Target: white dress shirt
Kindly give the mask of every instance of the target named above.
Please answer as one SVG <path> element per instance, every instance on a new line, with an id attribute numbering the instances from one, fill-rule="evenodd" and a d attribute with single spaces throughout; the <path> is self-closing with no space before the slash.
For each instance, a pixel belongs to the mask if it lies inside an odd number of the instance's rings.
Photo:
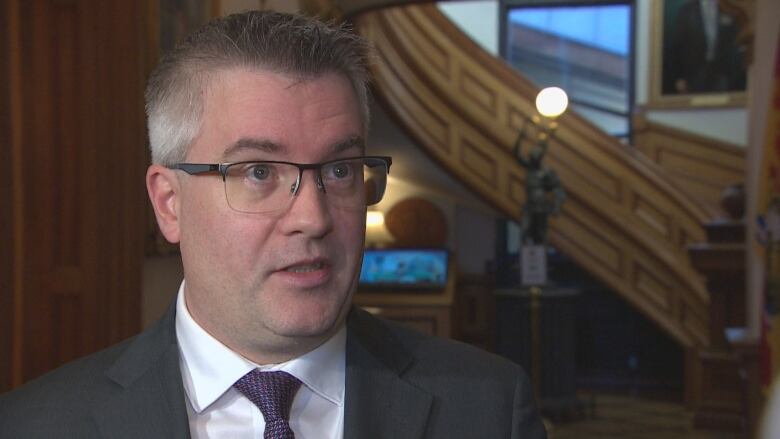
<path id="1" fill-rule="evenodd" d="M 702 19 L 706 45 L 706 60 L 710 61 L 714 60 L 717 40 L 719 13 L 717 0 L 700 0 L 700 8 Z"/>
<path id="2" fill-rule="evenodd" d="M 297 439 L 329 438 L 342 439 L 344 419 L 345 358 L 346 328 L 342 329 L 330 339 L 314 350 L 284 363 L 269 365 L 258 365 L 231 350 L 209 334 L 193 320 L 187 309 L 183 281 L 178 292 L 176 315 L 176 331 L 180 352 L 180 365 L 184 388 L 191 435 L 193 439 L 214 438 L 261 438 L 265 425 L 262 414 L 256 406 L 232 386 L 238 379 L 255 368 L 263 370 L 283 370 L 293 375 L 303 383 L 292 404 L 290 415 L 290 425 Z"/>

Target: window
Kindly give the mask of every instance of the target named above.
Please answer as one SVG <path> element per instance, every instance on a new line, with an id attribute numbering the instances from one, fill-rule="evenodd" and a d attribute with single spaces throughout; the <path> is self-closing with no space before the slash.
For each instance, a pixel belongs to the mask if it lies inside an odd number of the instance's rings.
<path id="1" fill-rule="evenodd" d="M 631 115 L 634 101 L 633 84 L 633 0 L 613 1 L 570 1 L 566 3 L 537 0 L 504 0 L 501 4 L 500 52 L 505 59 L 539 87 L 558 86 L 567 91 L 572 108 L 609 134 L 631 140 Z"/>

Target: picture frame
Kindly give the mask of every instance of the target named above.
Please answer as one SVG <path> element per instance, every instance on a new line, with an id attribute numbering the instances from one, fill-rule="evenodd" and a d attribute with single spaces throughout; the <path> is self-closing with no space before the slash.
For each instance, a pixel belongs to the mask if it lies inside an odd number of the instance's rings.
<path id="1" fill-rule="evenodd" d="M 753 0 L 714 0 L 711 6 L 700 0 L 652 0 L 652 11 L 649 91 L 647 106 L 651 108 L 678 108 L 733 107 L 744 106 L 746 102 L 747 74 L 752 55 L 752 21 Z"/>

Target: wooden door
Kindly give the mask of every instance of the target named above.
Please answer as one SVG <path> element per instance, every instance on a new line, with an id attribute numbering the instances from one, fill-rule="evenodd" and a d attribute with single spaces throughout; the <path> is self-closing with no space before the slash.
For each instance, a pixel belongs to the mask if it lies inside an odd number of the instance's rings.
<path id="1" fill-rule="evenodd" d="M 143 254 L 145 198 L 143 183 L 147 155 L 142 93 L 148 65 L 148 2 L 108 0 L 3 0 L 0 15 L 0 109 L 0 296 L 0 392 L 17 386 L 69 360 L 97 350 L 129 336 L 139 330 L 141 265 Z"/>

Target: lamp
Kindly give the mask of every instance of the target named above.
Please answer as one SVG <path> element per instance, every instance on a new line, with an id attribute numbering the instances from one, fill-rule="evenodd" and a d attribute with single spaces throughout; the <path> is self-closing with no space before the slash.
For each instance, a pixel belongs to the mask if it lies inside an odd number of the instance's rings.
<path id="1" fill-rule="evenodd" d="M 535 102 L 537 110 L 541 115 L 550 118 L 556 118 L 565 112 L 568 106 L 568 97 L 564 90 L 558 87 L 547 87 L 539 92 L 536 98 Z"/>
<path id="2" fill-rule="evenodd" d="M 535 100 L 537 112 L 523 123 L 514 146 L 513 153 L 519 164 L 526 169 L 526 200 L 521 217 L 522 239 L 523 245 L 546 245 L 547 217 L 551 214 L 557 214 L 565 197 L 565 193 L 555 171 L 541 166 L 550 141 L 559 125 L 555 119 L 565 112 L 568 105 L 568 97 L 563 89 L 556 87 L 549 87 L 540 91 Z M 524 153 L 523 146 L 530 143 L 528 152 Z M 544 279 L 540 279 L 540 283 L 544 283 Z M 534 132 L 529 135 L 529 129 Z"/>
<path id="3" fill-rule="evenodd" d="M 380 248 L 385 246 L 394 240 L 385 225 L 384 216 L 383 212 L 376 210 L 368 210 L 366 214 L 366 246 L 372 248 Z"/>
<path id="4" fill-rule="evenodd" d="M 565 112 L 568 106 L 568 97 L 565 91 L 558 87 L 548 87 L 541 90 L 537 95 L 535 100 L 536 112 L 530 119 L 533 125 L 532 129 L 534 130 L 537 142 L 544 143 L 545 149 L 547 142 L 553 135 L 558 126 L 556 119 Z M 525 137 L 528 120 L 527 118 L 520 131 L 520 136 Z M 525 139 L 518 138 L 515 147 L 516 155 L 520 142 Z"/>
<path id="5" fill-rule="evenodd" d="M 547 222 L 549 215 L 558 213 L 565 198 L 565 192 L 554 170 L 541 166 L 550 141 L 559 125 L 555 119 L 565 112 L 568 105 L 568 97 L 562 89 L 557 87 L 549 87 L 540 91 L 535 100 L 537 113 L 530 117 L 534 134 L 529 136 L 527 132 L 529 118 L 523 123 L 514 146 L 514 155 L 518 162 L 526 171 L 526 198 L 521 217 L 521 227 L 522 233 L 520 255 L 521 284 L 529 288 L 530 301 L 532 353 L 531 374 L 535 399 L 541 404 L 542 399 L 541 386 L 541 329 L 543 286 L 547 284 L 547 257 L 546 240 Z M 523 144 L 531 143 L 528 152 L 523 155 Z"/>

